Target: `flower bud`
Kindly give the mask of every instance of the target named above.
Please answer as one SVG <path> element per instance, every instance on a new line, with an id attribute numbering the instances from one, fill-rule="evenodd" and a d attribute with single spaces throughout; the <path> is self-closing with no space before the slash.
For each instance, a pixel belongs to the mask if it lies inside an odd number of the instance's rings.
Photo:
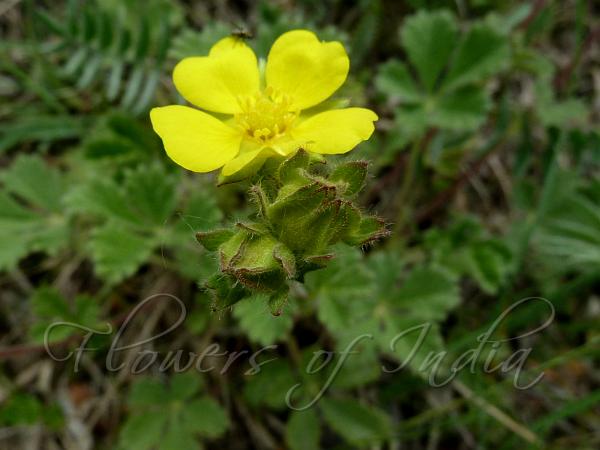
<path id="1" fill-rule="evenodd" d="M 367 173 L 367 162 L 355 161 L 339 165 L 327 174 L 326 164 L 316 164 L 306 152 L 299 150 L 296 154 L 280 163 L 275 170 L 251 188 L 250 194 L 256 206 L 255 220 L 237 223 L 235 229 L 198 233 L 198 241 L 209 250 L 218 252 L 221 275 L 229 278 L 229 286 L 241 286 L 249 292 L 257 291 L 270 293 L 269 306 L 273 314 L 279 315 L 287 299 L 290 281 L 302 282 L 305 273 L 325 267 L 332 256 L 331 247 L 341 241 L 353 246 L 366 244 L 389 234 L 382 219 L 364 213 L 351 200 L 363 187 Z M 215 303 L 227 307 L 245 296 L 239 292 L 233 294 L 227 293 L 224 282 L 214 279 L 206 285 L 216 297 Z"/>

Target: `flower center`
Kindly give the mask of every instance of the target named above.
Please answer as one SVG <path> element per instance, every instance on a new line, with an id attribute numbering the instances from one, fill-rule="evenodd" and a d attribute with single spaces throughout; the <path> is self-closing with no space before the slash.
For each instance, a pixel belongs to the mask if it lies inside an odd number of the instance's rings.
<path id="1" fill-rule="evenodd" d="M 287 132 L 298 115 L 296 112 L 290 111 L 291 99 L 287 96 L 278 93 L 268 86 L 263 92 L 241 99 L 241 104 L 242 112 L 235 115 L 235 119 L 242 130 L 245 136 L 260 143 L 267 143 Z"/>

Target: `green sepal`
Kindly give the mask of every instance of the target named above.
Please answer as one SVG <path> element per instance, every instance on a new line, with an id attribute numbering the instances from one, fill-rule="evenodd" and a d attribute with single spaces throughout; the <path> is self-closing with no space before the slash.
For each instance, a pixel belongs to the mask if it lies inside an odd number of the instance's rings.
<path id="1" fill-rule="evenodd" d="M 267 219 L 267 210 L 269 203 L 268 197 L 265 192 L 260 185 L 255 185 L 250 188 L 249 194 L 252 201 L 257 205 L 258 213 L 259 218 Z"/>
<path id="2" fill-rule="evenodd" d="M 220 270 L 231 276 L 248 288 L 257 290 L 270 292 L 278 289 L 285 284 L 286 280 L 294 278 L 296 271 L 295 256 L 285 245 L 276 240 L 272 235 L 268 234 L 266 228 L 261 230 L 263 234 L 256 233 L 256 230 L 251 230 L 241 227 L 239 231 L 229 240 L 219 247 Z M 261 228 L 261 224 L 253 224 L 257 228 Z"/>
<path id="3" fill-rule="evenodd" d="M 244 298 L 250 295 L 250 292 L 245 289 L 241 284 L 237 283 L 228 276 L 221 273 L 216 273 L 207 281 L 203 287 L 210 293 L 213 301 L 211 307 L 214 312 L 223 310 L 230 307 Z"/>
<path id="4" fill-rule="evenodd" d="M 258 236 L 240 229 L 240 232 L 226 243 L 220 247 L 221 257 L 221 269 L 226 272 L 234 272 L 242 270 L 248 273 L 261 273 L 273 270 L 277 270 L 279 266 L 273 255 L 274 248 L 279 244 L 274 238 L 268 235 Z"/>
<path id="5" fill-rule="evenodd" d="M 315 255 L 304 258 L 304 261 L 306 265 L 313 265 L 317 266 L 321 268 L 325 267 L 335 256 L 334 254 L 325 254 L 323 255 Z"/>
<path id="6" fill-rule="evenodd" d="M 340 217 L 340 233 L 337 240 L 342 240 L 351 230 L 355 230 L 360 227 L 363 217 L 361 211 L 352 203 L 348 201 L 343 201 Z"/>
<path id="7" fill-rule="evenodd" d="M 296 274 L 296 264 L 294 255 L 287 247 L 282 244 L 278 244 L 273 251 L 273 257 L 279 262 L 285 273 L 288 279 L 293 279 Z"/>
<path id="8" fill-rule="evenodd" d="M 334 169 L 329 177 L 329 182 L 339 183 L 343 183 L 344 186 L 343 191 L 344 195 L 352 196 L 358 193 L 364 186 L 368 171 L 368 161 L 352 161 L 345 163 L 339 165 Z"/>
<path id="9" fill-rule="evenodd" d="M 208 251 L 216 251 L 219 247 L 222 244 L 231 238 L 234 234 L 233 230 L 227 229 L 218 229 L 211 231 L 202 231 L 196 233 L 196 238 L 201 245 Z"/>
<path id="10" fill-rule="evenodd" d="M 241 230 L 236 233 L 228 240 L 219 246 L 218 250 L 219 252 L 219 261 L 221 271 L 226 271 L 232 264 L 240 258 L 246 243 L 247 239 L 251 234 Z"/>
<path id="11" fill-rule="evenodd" d="M 308 231 L 301 224 L 306 221 L 307 215 L 323 205 L 327 201 L 332 201 L 335 197 L 335 186 L 331 185 L 325 185 L 318 182 L 314 182 L 285 195 L 280 195 L 277 200 L 268 207 L 267 213 L 267 217 L 275 229 L 281 230 L 281 235 L 285 233 L 295 233 Z"/>
<path id="12" fill-rule="evenodd" d="M 294 238 L 293 248 L 298 247 L 301 249 L 303 254 L 322 254 L 326 253 L 329 246 L 344 239 L 347 236 L 350 229 L 357 229 L 361 220 L 361 213 L 352 203 L 338 198 L 331 201 L 324 202 L 321 207 L 312 212 L 306 219 L 303 225 L 307 231 L 303 235 Z"/>
<path id="13" fill-rule="evenodd" d="M 288 299 L 289 290 L 285 290 L 281 290 L 276 292 L 269 297 L 268 304 L 272 315 L 277 316 L 281 315 L 283 309 Z"/>
<path id="14" fill-rule="evenodd" d="M 317 255 L 309 256 L 304 258 L 301 265 L 302 269 L 300 272 L 300 277 L 298 277 L 298 281 L 303 282 L 304 280 L 304 275 L 309 272 L 325 268 L 328 264 L 336 256 L 333 254 L 326 254 L 322 255 Z"/>
<path id="15" fill-rule="evenodd" d="M 306 224 L 306 229 L 310 231 L 310 235 L 305 237 L 305 242 L 302 246 L 306 253 L 315 254 L 319 254 L 326 250 L 330 242 L 334 242 L 342 233 L 344 220 L 342 210 L 342 201 L 338 199 L 326 203 L 312 214 L 310 220 Z"/>
<path id="16" fill-rule="evenodd" d="M 302 172 L 308 169 L 310 162 L 310 156 L 305 150 L 300 149 L 291 157 L 285 160 L 280 166 L 278 172 L 279 181 L 284 185 L 290 183 L 296 184 L 303 179 L 301 172 Z"/>
<path id="17" fill-rule="evenodd" d="M 264 235 L 270 233 L 266 226 L 260 223 L 254 222 L 237 222 L 235 226 L 250 233 L 256 235 Z"/>
<path id="18" fill-rule="evenodd" d="M 374 216 L 369 216 L 362 219 L 357 229 L 353 232 L 345 237 L 344 242 L 351 246 L 368 244 L 374 241 L 388 236 L 390 233 L 382 219 Z"/>

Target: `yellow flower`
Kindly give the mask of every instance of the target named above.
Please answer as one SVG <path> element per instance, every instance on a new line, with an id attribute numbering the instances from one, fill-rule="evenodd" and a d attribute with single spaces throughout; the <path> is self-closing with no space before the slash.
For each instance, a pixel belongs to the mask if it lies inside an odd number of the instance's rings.
<path id="1" fill-rule="evenodd" d="M 340 42 L 320 42 L 315 34 L 306 30 L 295 30 L 282 34 L 271 47 L 262 77 L 255 53 L 240 38 L 230 37 L 222 39 L 211 48 L 208 56 L 187 58 L 178 63 L 173 74 L 174 84 L 183 97 L 192 104 L 215 115 L 189 107 L 177 105 L 154 108 L 150 114 L 153 127 L 163 141 L 168 156 L 178 164 L 191 171 L 208 172 L 222 167 L 222 174 L 227 177 L 245 168 L 260 164 L 268 157 L 276 155 L 286 156 L 301 148 L 318 154 L 338 154 L 347 152 L 371 136 L 377 116 L 373 111 L 362 108 L 333 109 L 311 114 L 310 109 L 330 97 L 345 81 L 349 68 L 349 58 Z"/>

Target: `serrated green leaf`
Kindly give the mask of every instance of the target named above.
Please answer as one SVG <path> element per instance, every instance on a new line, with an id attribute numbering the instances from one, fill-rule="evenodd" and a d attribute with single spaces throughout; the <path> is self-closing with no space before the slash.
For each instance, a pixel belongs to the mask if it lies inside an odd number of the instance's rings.
<path id="1" fill-rule="evenodd" d="M 332 389 L 347 389 L 358 388 L 376 380 L 381 376 L 381 367 L 377 350 L 377 342 L 374 338 L 373 332 L 374 330 L 363 322 L 358 327 L 354 326 L 345 330 L 336 332 L 336 350 L 340 354 L 327 366 L 326 379 L 332 379 Z M 335 364 L 340 363 L 342 357 L 346 357 L 338 369 Z M 348 351 L 353 352 L 346 356 L 342 356 L 342 353 Z M 368 336 L 364 335 L 363 331 L 367 331 Z"/>
<path id="2" fill-rule="evenodd" d="M 175 208 L 177 199 L 175 189 L 175 180 L 172 176 L 167 174 L 162 167 L 157 164 L 151 165 L 143 165 L 127 173 L 126 172 L 124 185 L 125 189 L 125 199 L 136 214 L 138 218 L 138 222 L 150 226 L 164 226 L 166 221 L 171 217 Z"/>
<path id="3" fill-rule="evenodd" d="M 512 252 L 501 240 L 487 237 L 481 224 L 473 218 L 467 216 L 458 218 L 446 229 L 434 229 L 429 231 L 426 236 L 426 247 L 430 253 L 435 266 L 441 267 L 447 272 L 457 277 L 468 276 L 474 279 L 485 292 L 492 294 L 496 292 L 504 282 L 512 269 Z"/>
<path id="4" fill-rule="evenodd" d="M 0 270 L 13 268 L 21 258 L 34 251 L 43 251 L 53 255 L 65 245 L 69 237 L 69 223 L 62 207 L 64 184 L 62 176 L 57 170 L 47 167 L 39 157 L 31 156 L 20 156 L 11 167 L 0 175 L 4 188 L 0 193 Z M 23 200 L 26 204 L 17 201 L 12 194 Z"/>
<path id="5" fill-rule="evenodd" d="M 394 355 L 411 369 L 417 371 L 429 353 L 443 351 L 444 346 L 437 323 L 445 319 L 449 311 L 457 305 L 460 300 L 456 281 L 440 270 L 426 267 L 416 267 L 403 279 L 403 270 L 404 262 L 395 254 L 379 252 L 367 259 L 377 281 L 376 290 L 377 301 L 371 305 L 369 315 L 356 321 L 355 329 L 359 329 L 361 333 L 369 333 L 382 351 Z"/>
<path id="6" fill-rule="evenodd" d="M 390 138 L 390 146 L 395 149 L 404 148 L 407 144 L 423 135 L 427 129 L 428 123 L 430 119 L 430 112 L 426 109 L 425 104 L 415 104 L 413 105 L 400 105 L 395 111 L 396 118 L 394 122 L 394 130 L 398 130 Z"/>
<path id="7" fill-rule="evenodd" d="M 13 233 L 7 233 L 0 231 L 0 271 L 12 269 L 17 264 L 19 260 L 27 255 L 29 251 L 28 241 L 24 239 L 15 239 Z"/>
<path id="8" fill-rule="evenodd" d="M 273 316 L 270 312 L 267 304 L 268 296 L 264 295 L 255 295 L 236 304 L 233 310 L 233 314 L 239 322 L 240 326 L 252 341 L 264 346 L 272 344 L 285 338 L 290 331 L 293 325 L 293 316 L 288 312 L 284 313 L 279 316 Z"/>
<path id="9" fill-rule="evenodd" d="M 326 397 L 321 400 L 320 404 L 324 418 L 328 425 L 340 435 L 345 440 L 351 444 L 367 447 L 386 441 L 391 436 L 392 432 L 391 422 L 388 416 L 382 411 L 372 406 L 365 406 L 353 399 L 331 399 Z"/>
<path id="10" fill-rule="evenodd" d="M 431 368 L 424 367 L 424 363 L 433 355 L 439 354 L 445 350 L 444 341 L 438 324 L 434 321 L 408 315 L 404 317 L 396 315 L 391 315 L 384 320 L 384 329 L 378 333 L 374 335 L 380 350 L 398 359 L 398 366 L 391 365 L 386 370 L 396 370 L 400 367 L 409 369 L 418 376 L 427 377 Z M 439 369 L 444 370 L 446 361 L 442 361 Z"/>
<path id="11" fill-rule="evenodd" d="M 85 212 L 97 215 L 108 220 L 121 220 L 136 229 L 156 232 L 163 228 L 175 209 L 177 199 L 175 189 L 175 179 L 171 176 L 166 174 L 162 168 L 156 165 L 143 165 L 125 174 L 124 186 L 119 186 L 114 180 L 96 178 L 72 190 L 69 194 L 66 201 L 70 209 L 75 212 Z"/>
<path id="12" fill-rule="evenodd" d="M 223 434 L 229 426 L 229 421 L 226 413 L 220 405 L 209 397 L 202 397 L 186 404 L 181 417 L 183 427 L 187 432 L 210 438 L 216 438 Z"/>
<path id="13" fill-rule="evenodd" d="M 75 188 L 66 196 L 66 203 L 69 209 L 75 213 L 86 213 L 96 215 L 106 219 L 121 220 L 133 224 L 138 224 L 138 218 L 132 210 L 129 203 L 126 198 L 123 189 L 110 179 L 94 178 L 86 183 Z"/>
<path id="14" fill-rule="evenodd" d="M 440 270 L 426 268 L 417 268 L 410 273 L 407 279 L 402 282 L 397 292 L 390 292 L 389 302 L 406 316 L 407 312 L 413 317 L 423 320 L 432 320 L 437 321 L 445 319 L 447 313 L 459 304 L 460 298 L 456 283 Z"/>
<path id="15" fill-rule="evenodd" d="M 429 91 L 433 91 L 435 84 L 455 47 L 457 38 L 457 26 L 454 18 L 450 12 L 446 11 L 429 12 L 422 10 L 405 20 L 401 30 L 401 37 L 402 43 L 408 54 L 409 60 L 416 69 L 425 88 Z"/>
<path id="16" fill-rule="evenodd" d="M 278 410 L 283 409 L 287 406 L 285 401 L 287 393 L 296 383 L 296 379 L 294 374 L 289 366 L 287 361 L 279 359 L 260 365 L 260 372 L 248 376 L 248 380 L 244 387 L 244 395 L 247 401 L 253 406 L 265 405 Z"/>
<path id="17" fill-rule="evenodd" d="M 169 397 L 171 401 L 186 401 L 198 393 L 202 387 L 202 381 L 201 374 L 195 371 L 189 371 L 189 372 L 178 374 L 172 377 L 169 389 Z"/>
<path id="18" fill-rule="evenodd" d="M 357 249 L 345 247 L 338 247 L 335 258 L 330 262 L 326 268 L 307 274 L 305 284 L 310 295 L 318 300 L 318 316 L 322 323 L 333 331 L 342 331 L 353 325 L 355 317 L 369 314 L 369 299 L 373 299 L 372 293 L 373 283 L 372 273 L 368 271 L 363 263 L 361 252 Z"/>
<path id="19" fill-rule="evenodd" d="M 290 416 L 286 425 L 286 442 L 291 450 L 320 450 L 319 442 L 321 433 L 319 420 L 315 408 L 302 411 L 293 411 Z"/>
<path id="20" fill-rule="evenodd" d="M 25 227 L 29 229 L 34 229 L 39 226 L 37 219 L 37 215 L 22 206 L 11 197 L 4 192 L 0 191 L 0 269 L 5 269 L 10 267 L 17 263 L 19 259 L 26 255 L 30 247 L 30 239 L 25 238 L 22 233 Z"/>
<path id="21" fill-rule="evenodd" d="M 533 5 L 530 3 L 522 3 L 514 6 L 508 13 L 500 14 L 493 12 L 489 14 L 485 17 L 485 23 L 502 33 L 507 34 L 515 28 L 521 23 L 530 15 Z"/>
<path id="22" fill-rule="evenodd" d="M 493 241 L 486 241 L 471 244 L 467 252 L 467 268 L 468 272 L 478 283 L 483 290 L 490 294 L 495 294 L 501 286 L 510 270 L 511 255 L 509 250 L 499 242 Z"/>
<path id="23" fill-rule="evenodd" d="M 35 291 L 30 300 L 35 320 L 30 331 L 33 340 L 37 342 L 44 342 L 47 328 L 54 323 L 59 322 L 69 322 L 75 325 L 80 325 L 85 327 L 96 328 L 99 318 L 100 309 L 98 304 L 93 298 L 86 296 L 79 296 L 75 298 L 73 302 L 69 302 L 57 291 L 51 287 L 42 286 Z M 59 326 L 52 329 L 50 334 L 47 336 L 50 342 L 59 341 L 69 336 L 78 331 L 77 327 L 71 326 Z"/>
<path id="24" fill-rule="evenodd" d="M 59 171 L 49 167 L 39 156 L 20 155 L 13 163 L 0 177 L 6 188 L 31 204 L 46 211 L 58 213 L 62 211 L 62 197 L 65 191 L 62 177 Z"/>
<path id="25" fill-rule="evenodd" d="M 473 25 L 461 41 L 457 49 L 448 74 L 444 80 L 443 89 L 447 91 L 459 88 L 467 84 L 480 81 L 504 68 L 509 63 L 510 52 L 507 37 L 499 33 L 485 24 L 478 23 Z"/>
<path id="26" fill-rule="evenodd" d="M 16 228 L 14 222 L 2 220 L 0 215 L 0 270 L 5 270 L 13 268 L 18 262 L 22 258 L 31 252 L 41 251 L 54 255 L 68 243 L 70 230 L 65 218 L 52 216 L 45 218 L 41 217 L 34 221 L 23 221 Z"/>
<path id="27" fill-rule="evenodd" d="M 207 396 L 198 396 L 202 383 L 201 374 L 195 371 L 185 373 L 175 374 L 168 385 L 154 378 L 142 378 L 133 384 L 129 397 L 130 415 L 121 431 L 120 442 L 122 448 L 177 450 L 190 448 L 199 449 L 203 448 L 197 437 L 216 438 L 223 434 L 229 426 L 227 414 L 219 404 Z M 146 430 L 150 437 L 142 436 L 146 427 L 153 427 L 152 431 Z"/>
<path id="28" fill-rule="evenodd" d="M 399 61 L 391 60 L 381 66 L 375 82 L 378 89 L 390 97 L 396 97 L 403 103 L 419 103 L 422 99 L 422 95 L 406 65 Z"/>
<path id="29" fill-rule="evenodd" d="M 142 409 L 165 403 L 169 400 L 168 392 L 164 384 L 158 380 L 150 378 L 141 378 L 133 384 L 129 393 L 128 400 L 129 405 L 133 408 L 137 408 Z"/>
<path id="30" fill-rule="evenodd" d="M 193 192 L 180 213 L 178 215 L 178 227 L 187 233 L 191 233 L 193 237 L 197 232 L 211 230 L 219 226 L 223 218 L 223 214 L 216 201 L 216 193 L 213 186 L 205 186 Z"/>
<path id="31" fill-rule="evenodd" d="M 162 411 L 148 411 L 142 415 L 135 415 L 127 419 L 121 430 L 119 442 L 121 448 L 129 450 L 149 450 L 153 448 L 160 442 L 168 420 L 168 416 Z"/>
<path id="32" fill-rule="evenodd" d="M 205 447 L 191 434 L 190 434 L 183 428 L 183 424 L 175 420 L 170 421 L 166 431 L 157 446 L 157 450 L 201 450 Z"/>
<path id="33" fill-rule="evenodd" d="M 125 157 L 129 158 L 128 163 L 133 159 L 143 161 L 157 149 L 156 135 L 132 116 L 128 114 L 117 112 L 111 112 L 99 120 L 97 125 L 86 137 L 83 144 L 87 157 L 91 159 L 111 157 L 120 157 L 125 161 Z"/>
<path id="34" fill-rule="evenodd" d="M 199 285 L 203 285 L 219 268 L 218 261 L 214 255 L 201 248 L 195 240 L 190 240 L 177 244 L 171 243 L 169 244 L 174 251 L 175 262 L 180 273 L 184 276 L 192 280 L 197 280 Z"/>
<path id="35" fill-rule="evenodd" d="M 484 90 L 480 87 L 471 86 L 453 91 L 441 97 L 436 103 L 429 120 L 432 125 L 442 128 L 457 130 L 471 130 L 476 128 L 484 122 L 486 118 L 486 113 L 490 106 L 490 103 Z"/>
<path id="36" fill-rule="evenodd" d="M 14 198 L 3 191 L 0 191 L 0 210 L 2 213 L 0 216 L 0 223 L 5 227 L 17 227 L 21 223 L 30 221 L 34 221 L 37 219 L 37 215 L 32 211 L 26 208 Z"/>
<path id="37" fill-rule="evenodd" d="M 95 230 L 92 235 L 89 246 L 96 273 L 101 277 L 112 283 L 116 283 L 136 272 L 140 266 L 148 260 L 154 249 L 156 242 L 150 237 L 142 237 L 112 222 Z"/>

